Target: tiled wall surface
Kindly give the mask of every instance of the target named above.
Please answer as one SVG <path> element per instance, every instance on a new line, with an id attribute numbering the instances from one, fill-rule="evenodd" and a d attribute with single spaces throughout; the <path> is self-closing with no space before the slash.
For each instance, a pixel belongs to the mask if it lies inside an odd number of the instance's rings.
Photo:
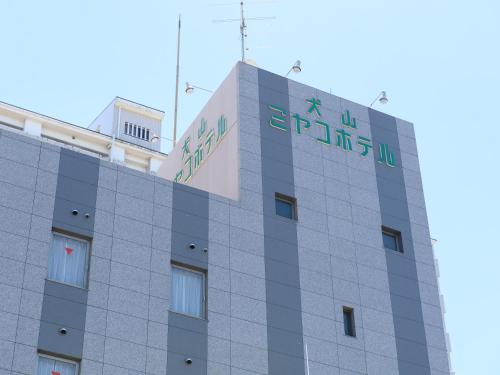
<path id="1" fill-rule="evenodd" d="M 449 372 L 436 278 L 417 156 L 415 138 L 411 124 L 389 116 L 381 123 L 372 122 L 367 108 L 298 83 L 269 74 L 264 80 L 261 71 L 247 65 L 240 65 L 240 106 L 241 204 L 261 214 L 259 201 L 263 190 L 261 183 L 271 178 L 275 187 L 286 194 L 291 180 L 298 207 L 297 231 L 300 283 L 300 298 L 295 300 L 301 304 L 303 344 L 307 346 L 310 374 L 445 374 Z M 267 107 L 272 104 L 309 119 L 312 125 L 318 116 L 307 113 L 309 97 L 321 99 L 321 118 L 330 124 L 332 145 L 323 145 L 314 139 L 322 134 L 312 127 L 298 135 L 293 121 L 286 122 L 287 132 L 268 126 L 272 113 Z M 347 109 L 357 120 L 357 130 L 347 129 L 352 135 L 353 151 L 347 152 L 336 146 L 334 129 L 342 128 L 340 117 Z M 381 228 L 382 224 L 400 230 L 407 249 L 403 254 L 387 253 L 382 244 Z M 389 143 L 396 156 L 395 168 L 378 163 L 377 141 Z M 356 338 L 344 336 L 342 306 L 354 307 Z M 374 148 L 365 158 L 361 157 L 355 143 L 357 134 L 374 140 Z M 268 252 L 279 253 L 278 246 L 266 250 L 258 262 L 265 265 Z M 285 144 L 291 134 L 292 161 Z M 292 274 L 293 263 L 283 255 L 281 261 L 289 266 Z M 289 305 L 290 301 L 276 299 L 273 303 Z M 271 323 L 267 318 L 268 343 Z M 266 168 L 274 173 L 266 175 Z M 251 235 L 262 238 L 258 232 Z M 275 151 L 269 156 L 268 149 Z"/>
<path id="2" fill-rule="evenodd" d="M 397 188 L 406 195 L 406 216 L 397 218 L 411 231 L 411 252 L 401 254 L 398 268 L 388 263 L 379 227 L 384 223 L 385 202 L 380 195 L 381 184 L 395 182 L 381 180 L 372 151 L 364 160 L 358 153 L 342 151 L 334 145 L 322 145 L 307 135 L 267 128 L 267 105 L 273 94 L 287 100 L 290 112 L 304 113 L 304 97 L 320 97 L 325 118 L 337 119 L 346 108 L 358 119 L 358 132 L 368 137 L 375 137 L 367 108 L 242 64 L 239 68 L 240 166 L 240 201 L 233 201 L 96 159 L 97 173 L 95 183 L 89 183 L 86 190 L 94 190 L 93 227 L 83 234 L 92 238 L 88 288 L 80 302 L 85 311 L 81 352 L 81 374 L 259 375 L 306 374 L 304 355 L 307 347 L 310 375 L 421 374 L 443 375 L 449 373 L 435 273 L 412 125 L 396 120 L 400 159 L 395 167 L 405 183 Z M 45 327 L 42 308 L 52 292 L 45 282 L 52 226 L 58 227 L 54 214 L 61 177 L 60 160 L 69 157 L 89 162 L 86 156 L 7 131 L 0 132 L 0 374 L 34 374 L 40 342 L 40 327 Z M 207 320 L 187 319 L 169 311 L 171 260 L 207 270 Z M 298 222 L 284 222 L 273 215 L 274 191 L 296 196 L 298 208 Z M 420 313 L 409 318 L 398 304 L 398 284 L 412 289 L 419 298 L 411 300 L 420 306 Z M 354 307 L 356 338 L 343 335 L 342 306 Z M 196 251 L 186 251 L 188 243 L 197 243 Z M 193 365 L 186 366 L 184 358 L 193 358 Z M 409 353 L 416 348 L 421 349 L 418 357 Z"/>

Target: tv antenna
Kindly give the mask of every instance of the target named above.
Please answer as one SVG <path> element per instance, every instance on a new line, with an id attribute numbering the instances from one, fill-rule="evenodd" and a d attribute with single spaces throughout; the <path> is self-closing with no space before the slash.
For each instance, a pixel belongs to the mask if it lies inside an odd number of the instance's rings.
<path id="1" fill-rule="evenodd" d="M 240 19 L 222 19 L 212 20 L 216 23 L 233 22 L 240 22 L 240 27 L 241 49 L 241 61 L 245 63 L 245 51 L 248 50 L 245 46 L 245 40 L 247 36 L 246 30 L 247 26 L 246 21 L 258 21 L 275 19 L 277 17 L 259 17 L 245 18 L 244 11 L 244 3 L 242 0 L 240 3 Z"/>

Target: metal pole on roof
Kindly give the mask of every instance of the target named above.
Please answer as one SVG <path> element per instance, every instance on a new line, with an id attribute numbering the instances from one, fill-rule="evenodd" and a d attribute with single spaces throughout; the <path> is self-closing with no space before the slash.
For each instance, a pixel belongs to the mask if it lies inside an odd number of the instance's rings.
<path id="1" fill-rule="evenodd" d="M 306 374 L 309 375 L 310 375 L 309 362 L 308 350 L 307 343 L 305 343 L 305 348 L 306 370 Z"/>
<path id="2" fill-rule="evenodd" d="M 246 27 L 244 13 L 244 4 L 242 0 L 240 4 L 241 8 L 241 22 L 240 26 L 241 42 L 241 61 L 245 63 L 245 39 L 246 35 L 245 31 Z"/>
<path id="3" fill-rule="evenodd" d="M 175 146 L 176 142 L 177 123 L 178 111 L 178 101 L 179 79 L 179 71 L 180 49 L 180 43 L 181 21 L 181 16 L 179 13 L 178 26 L 177 51 L 177 55 L 176 76 L 176 88 L 175 97 L 174 114 L 173 137 L 173 147 Z"/>

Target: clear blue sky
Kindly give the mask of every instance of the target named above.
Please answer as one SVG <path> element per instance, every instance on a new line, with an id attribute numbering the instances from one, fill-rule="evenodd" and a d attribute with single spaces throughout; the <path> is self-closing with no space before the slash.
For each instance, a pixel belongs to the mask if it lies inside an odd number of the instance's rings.
<path id="1" fill-rule="evenodd" d="M 452 342 L 452 362 L 457 374 L 499 374 L 498 362 L 500 329 L 500 247 L 497 240 L 499 234 L 500 190 L 500 117 L 499 113 L 500 71 L 500 3 L 494 0 L 346 1 L 298 1 L 280 0 L 248 3 L 247 16 L 275 16 L 276 20 L 248 22 L 248 55 L 263 68 L 283 75 L 297 58 L 303 61 L 303 72 L 294 79 L 366 105 L 384 88 L 391 100 L 382 110 L 413 122 L 415 126 L 432 235 L 439 240 L 436 250 L 441 266 L 441 285 L 447 308 L 446 319 Z M 1 0 L 0 100 L 86 127 L 114 96 L 118 95 L 167 111 L 163 136 L 171 136 L 175 74 L 176 18 L 182 12 L 183 20 L 181 82 L 189 81 L 207 88 L 216 88 L 239 57 L 239 29 L 237 23 L 217 24 L 212 19 L 239 17 L 238 1 L 224 6 L 225 0 L 185 1 L 146 0 L 134 1 Z M 207 94 L 198 92 L 189 97 L 180 95 L 180 134 L 186 128 L 208 98 Z"/>

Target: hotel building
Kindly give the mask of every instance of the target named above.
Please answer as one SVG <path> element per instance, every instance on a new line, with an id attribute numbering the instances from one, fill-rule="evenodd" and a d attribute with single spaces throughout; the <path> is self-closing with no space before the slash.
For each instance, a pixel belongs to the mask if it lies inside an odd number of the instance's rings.
<path id="1" fill-rule="evenodd" d="M 449 354 L 435 262 L 428 224 L 413 125 L 406 121 L 241 62 L 236 65 L 168 155 L 160 152 L 162 111 L 116 97 L 87 129 L 0 102 L 0 375 L 359 375 L 450 375 Z"/>

